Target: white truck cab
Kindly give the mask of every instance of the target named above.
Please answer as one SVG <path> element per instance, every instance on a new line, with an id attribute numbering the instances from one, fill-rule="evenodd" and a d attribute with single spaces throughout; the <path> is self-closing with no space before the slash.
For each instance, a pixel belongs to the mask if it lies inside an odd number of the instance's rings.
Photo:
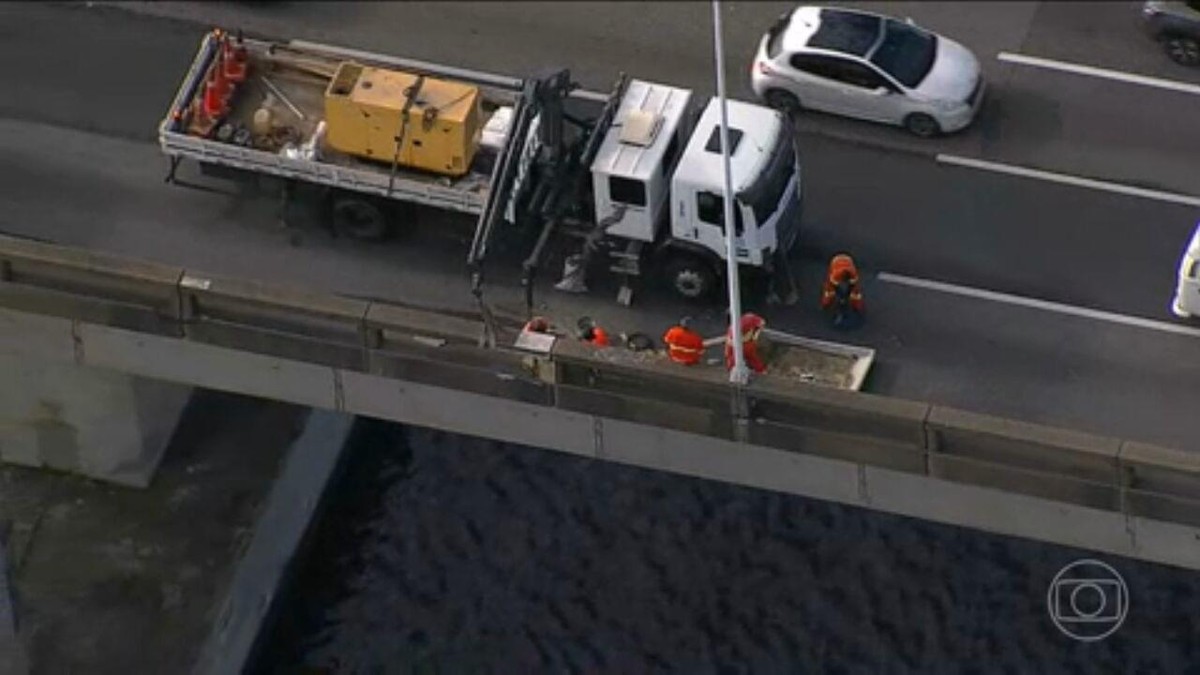
<path id="1" fill-rule="evenodd" d="M 790 245 L 787 237 L 780 237 L 781 222 L 786 217 L 798 217 L 787 205 L 796 201 L 799 188 L 799 171 L 790 135 L 780 113 L 771 109 L 730 99 L 727 103 L 730 147 L 731 185 L 734 196 L 735 244 L 739 263 L 762 267 L 779 244 Z M 672 237 L 697 243 L 725 260 L 726 251 L 723 204 L 724 176 L 720 139 L 720 103 L 713 97 L 706 107 L 675 171 L 672 187 Z"/>
<path id="2" fill-rule="evenodd" d="M 1177 287 L 1175 296 L 1172 306 L 1173 313 L 1180 318 L 1189 318 L 1200 317 L 1200 222 L 1197 226 L 1184 252 L 1179 265 Z"/>
<path id="3" fill-rule="evenodd" d="M 596 222 L 600 222 L 624 209 L 619 220 L 608 227 L 607 234 L 642 243 L 658 243 L 670 254 L 665 269 L 677 291 L 688 297 L 699 297 L 711 290 L 723 269 L 714 263 L 725 261 L 726 247 L 723 211 L 724 173 L 720 143 L 720 106 L 718 98 L 711 98 L 696 121 L 688 112 L 694 94 L 689 90 L 632 79 L 591 167 Z M 796 235 L 800 206 L 800 171 L 789 126 L 780 112 L 756 104 L 727 100 L 731 156 L 731 170 L 737 255 L 739 264 L 755 268 L 770 268 L 773 253 L 790 249 Z M 670 230 L 664 238 L 661 228 L 668 223 Z"/>

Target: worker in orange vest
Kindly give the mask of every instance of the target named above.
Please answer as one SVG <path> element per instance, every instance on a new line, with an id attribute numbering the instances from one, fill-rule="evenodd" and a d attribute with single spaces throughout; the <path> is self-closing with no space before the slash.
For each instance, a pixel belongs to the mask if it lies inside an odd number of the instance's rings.
<path id="1" fill-rule="evenodd" d="M 597 347 L 607 347 L 611 344 L 608 334 L 603 328 L 596 324 L 594 320 L 589 317 L 584 317 L 579 320 L 578 325 L 580 332 L 580 339 Z"/>
<path id="2" fill-rule="evenodd" d="M 524 326 L 522 330 L 524 332 L 537 333 L 550 333 L 550 321 L 544 317 L 539 316 L 535 316 L 528 321 Z"/>
<path id="3" fill-rule="evenodd" d="M 746 364 L 752 370 L 757 373 L 763 373 L 767 370 L 758 352 L 758 340 L 762 331 L 765 327 L 766 323 L 762 317 L 753 313 L 744 313 L 741 318 L 741 325 L 743 344 L 743 351 Z M 725 343 L 725 360 L 727 368 L 731 370 L 734 366 L 734 360 L 732 326 L 727 331 Z"/>
<path id="4" fill-rule="evenodd" d="M 835 327 L 843 327 L 849 320 L 860 320 L 865 310 L 859 274 L 853 259 L 848 254 L 840 253 L 831 259 L 824 285 L 821 300 L 821 308 L 831 314 Z"/>
<path id="5" fill-rule="evenodd" d="M 691 321 L 689 317 L 684 317 L 664 334 L 663 340 L 667 348 L 668 355 L 672 361 L 685 365 L 694 365 L 700 362 L 705 350 L 703 337 L 690 327 Z"/>

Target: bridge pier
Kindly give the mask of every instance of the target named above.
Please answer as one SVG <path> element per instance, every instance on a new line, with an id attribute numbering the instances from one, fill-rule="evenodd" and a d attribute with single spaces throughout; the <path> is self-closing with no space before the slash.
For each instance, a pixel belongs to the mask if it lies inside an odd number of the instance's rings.
<path id="1" fill-rule="evenodd" d="M 50 468 L 132 487 L 146 487 L 150 483 L 193 388 L 99 368 L 23 358 L 5 350 L 0 353 L 0 370 L 4 379 L 0 391 L 0 461 L 38 468 Z"/>

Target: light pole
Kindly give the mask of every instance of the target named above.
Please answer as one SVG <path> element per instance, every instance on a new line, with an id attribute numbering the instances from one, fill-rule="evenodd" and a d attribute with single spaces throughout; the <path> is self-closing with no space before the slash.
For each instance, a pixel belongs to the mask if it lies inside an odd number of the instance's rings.
<path id="1" fill-rule="evenodd" d="M 723 197 L 723 215 L 726 243 L 726 255 L 731 338 L 733 343 L 734 366 L 730 371 L 730 382 L 744 386 L 749 380 L 749 371 L 745 362 L 741 324 L 741 309 L 735 226 L 730 153 L 723 45 L 723 33 L 719 0 L 712 0 L 717 87 L 720 110 L 720 142 L 723 167 L 724 192 Z"/>

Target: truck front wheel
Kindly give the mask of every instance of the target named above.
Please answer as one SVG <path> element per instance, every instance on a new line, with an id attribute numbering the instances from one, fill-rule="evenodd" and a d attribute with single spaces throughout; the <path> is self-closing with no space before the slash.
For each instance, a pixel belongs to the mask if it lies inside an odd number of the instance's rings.
<path id="1" fill-rule="evenodd" d="M 676 253 L 669 259 L 665 268 L 666 281 L 678 296 L 688 300 L 701 300 L 711 296 L 715 289 L 717 282 L 717 277 L 710 264 L 696 256 L 682 253 Z"/>
<path id="2" fill-rule="evenodd" d="M 338 233 L 361 241 L 381 241 L 387 239 L 392 233 L 392 227 L 387 211 L 379 204 L 371 200 L 355 197 L 336 197 L 333 202 L 331 215 L 334 229 Z"/>

